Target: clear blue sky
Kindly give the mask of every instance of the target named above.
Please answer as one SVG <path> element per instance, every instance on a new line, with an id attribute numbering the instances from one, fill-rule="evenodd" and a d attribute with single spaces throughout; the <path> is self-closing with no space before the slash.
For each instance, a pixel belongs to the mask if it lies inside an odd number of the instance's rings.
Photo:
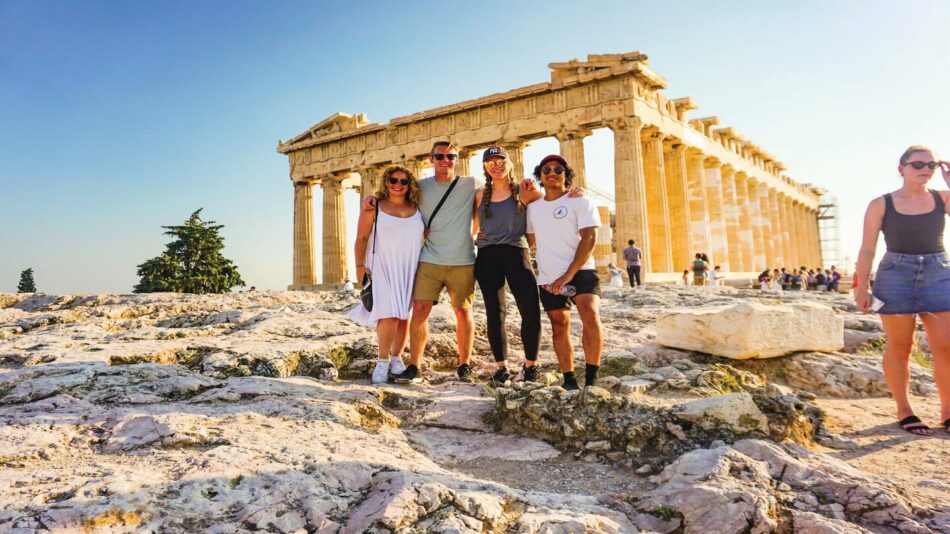
<path id="1" fill-rule="evenodd" d="M 131 291 L 137 265 L 165 249 L 160 225 L 178 224 L 200 206 L 207 217 L 225 225 L 226 255 L 236 261 L 246 282 L 259 288 L 282 289 L 291 281 L 292 192 L 286 160 L 274 146 L 337 111 L 367 113 L 374 122 L 548 80 L 547 63 L 595 54 L 644 50 L 655 70 L 669 80 L 668 97 L 692 96 L 702 106 L 690 116 L 716 115 L 786 163 L 791 177 L 832 190 L 840 204 L 843 255 L 854 257 L 863 210 L 870 199 L 898 185 L 895 160 L 909 143 L 931 144 L 939 156 L 950 160 L 950 30 L 950 2 L 675 2 L 480 2 L 476 4 L 417 2 L 59 2 L 7 0 L 0 5 L 0 289 L 13 293 L 21 270 L 32 266 L 40 291 L 74 293 Z M 588 173 L 595 186 L 612 189 L 609 137 L 599 135 L 588 141 Z M 526 158 L 557 149 L 552 141 L 531 147 Z M 314 219 L 321 220 L 318 193 Z M 938 177 L 932 185 L 947 188 Z"/>

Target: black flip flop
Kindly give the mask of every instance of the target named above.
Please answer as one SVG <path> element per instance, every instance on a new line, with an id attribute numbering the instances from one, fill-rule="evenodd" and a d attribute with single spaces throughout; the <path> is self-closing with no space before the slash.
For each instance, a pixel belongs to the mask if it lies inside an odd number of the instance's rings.
<path id="1" fill-rule="evenodd" d="M 906 417 L 898 422 L 899 426 L 905 431 L 916 436 L 933 436 L 934 434 L 933 430 L 925 424 L 915 415 L 911 415 Z"/>
<path id="2" fill-rule="evenodd" d="M 950 418 L 947 418 L 942 424 L 943 428 L 945 432 L 950 433 Z"/>

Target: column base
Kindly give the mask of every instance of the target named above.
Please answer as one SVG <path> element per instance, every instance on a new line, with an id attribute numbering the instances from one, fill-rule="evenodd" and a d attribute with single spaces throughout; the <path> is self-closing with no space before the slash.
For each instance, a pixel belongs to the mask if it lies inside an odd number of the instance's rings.
<path id="1" fill-rule="evenodd" d="M 291 285 L 287 286 L 287 291 L 310 291 L 314 292 L 319 291 L 341 291 L 345 285 L 341 283 L 334 283 L 332 284 L 309 284 Z"/>

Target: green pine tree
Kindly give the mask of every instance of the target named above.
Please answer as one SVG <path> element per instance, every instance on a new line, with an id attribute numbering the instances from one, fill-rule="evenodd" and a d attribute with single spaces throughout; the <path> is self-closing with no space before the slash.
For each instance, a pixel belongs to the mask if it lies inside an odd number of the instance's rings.
<path id="1" fill-rule="evenodd" d="M 29 293 L 36 292 L 36 288 L 32 268 L 29 268 L 21 272 L 20 279 L 18 286 L 18 293 Z"/>
<path id="2" fill-rule="evenodd" d="M 229 292 L 233 286 L 246 286 L 235 265 L 221 254 L 224 244 L 219 232 L 223 225 L 217 225 L 212 221 L 202 221 L 200 215 L 202 209 L 197 209 L 182 226 L 162 226 L 166 229 L 164 233 L 175 238 L 172 242 L 168 243 L 164 254 L 148 260 L 137 267 L 140 281 L 132 290 L 137 293 L 159 292 L 206 293 L 222 293 Z"/>

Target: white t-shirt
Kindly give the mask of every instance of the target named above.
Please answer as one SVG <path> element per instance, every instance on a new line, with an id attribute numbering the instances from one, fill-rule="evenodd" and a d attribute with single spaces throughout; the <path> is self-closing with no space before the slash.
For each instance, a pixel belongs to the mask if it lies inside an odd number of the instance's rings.
<path id="1" fill-rule="evenodd" d="M 536 258 L 539 272 L 537 279 L 539 285 L 550 284 L 563 275 L 573 261 L 580 242 L 579 229 L 600 227 L 601 223 L 597 209 L 587 197 L 571 198 L 566 194 L 556 200 L 548 201 L 542 198 L 527 205 L 527 234 L 535 234 L 537 250 Z M 580 269 L 585 270 L 595 270 L 595 263 L 592 254 Z"/>
<path id="2" fill-rule="evenodd" d="M 720 272 L 713 270 L 709 271 L 709 285 L 713 287 L 719 286 L 719 279 L 723 277 Z"/>

